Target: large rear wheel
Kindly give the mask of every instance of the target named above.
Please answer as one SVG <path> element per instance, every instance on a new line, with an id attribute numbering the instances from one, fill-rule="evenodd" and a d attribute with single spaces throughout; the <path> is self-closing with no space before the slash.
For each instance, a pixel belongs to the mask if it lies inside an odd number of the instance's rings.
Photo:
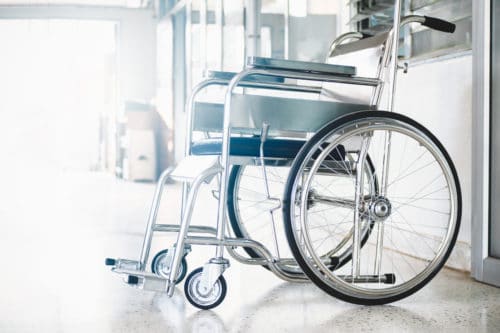
<path id="1" fill-rule="evenodd" d="M 407 117 L 397 114 L 379 111 L 354 113 L 330 123 L 313 136 L 299 153 L 292 166 L 286 187 L 283 204 L 283 214 L 288 241 L 298 263 L 311 280 L 328 293 L 349 302 L 368 305 L 389 303 L 403 298 L 417 291 L 432 279 L 443 266 L 455 243 L 459 228 L 461 215 L 461 196 L 457 174 L 449 156 L 437 139 L 425 128 Z M 330 258 L 332 249 L 337 249 L 341 243 L 345 249 L 352 249 L 352 259 L 341 267 L 332 270 Z M 330 156 L 342 145 L 351 159 L 333 162 Z M 362 230 L 367 221 L 374 221 L 373 228 L 366 244 L 362 244 Z M 371 176 L 356 171 L 366 164 L 368 155 L 375 171 Z M 371 177 L 376 177 L 380 183 L 380 191 L 375 194 L 368 191 Z M 336 181 L 344 175 L 342 184 Z"/>

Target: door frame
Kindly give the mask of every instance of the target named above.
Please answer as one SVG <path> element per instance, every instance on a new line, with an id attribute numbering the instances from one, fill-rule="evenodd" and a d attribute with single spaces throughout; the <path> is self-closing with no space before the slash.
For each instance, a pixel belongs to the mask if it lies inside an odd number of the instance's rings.
<path id="1" fill-rule="evenodd" d="M 472 149 L 472 224 L 471 241 L 472 267 L 471 274 L 477 280 L 500 287 L 500 259 L 489 257 L 490 203 L 490 137 L 491 91 L 491 8 L 492 0 L 476 2 L 473 8 L 473 86 Z"/>

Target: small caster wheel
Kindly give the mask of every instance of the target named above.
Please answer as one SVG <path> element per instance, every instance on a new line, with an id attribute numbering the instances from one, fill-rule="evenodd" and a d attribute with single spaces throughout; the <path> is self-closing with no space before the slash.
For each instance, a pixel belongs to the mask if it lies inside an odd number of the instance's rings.
<path id="1" fill-rule="evenodd" d="M 153 259 L 151 265 L 151 269 L 153 273 L 158 275 L 164 278 L 167 278 L 170 272 L 170 268 L 168 266 L 166 262 L 168 252 L 167 248 L 157 253 Z M 175 280 L 176 285 L 183 280 L 187 273 L 187 260 L 183 256 L 177 277 Z"/>
<path id="2" fill-rule="evenodd" d="M 203 291 L 201 287 L 201 281 L 203 268 L 201 267 L 191 272 L 185 281 L 184 288 L 185 296 L 192 305 L 198 308 L 205 310 L 211 309 L 222 303 L 226 295 L 227 289 L 227 285 L 223 276 L 220 276 L 214 285 L 212 289 L 207 292 Z"/>

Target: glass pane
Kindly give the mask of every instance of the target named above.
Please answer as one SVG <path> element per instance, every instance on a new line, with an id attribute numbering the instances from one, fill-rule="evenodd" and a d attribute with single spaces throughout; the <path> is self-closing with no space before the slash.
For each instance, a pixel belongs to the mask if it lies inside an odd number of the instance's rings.
<path id="1" fill-rule="evenodd" d="M 330 46 L 332 42 L 337 36 L 337 15 L 309 15 L 305 17 L 296 17 L 290 16 L 289 21 L 289 59 L 295 60 L 308 61 L 324 62 Z"/>
<path id="2" fill-rule="evenodd" d="M 229 1 L 224 1 L 224 16 L 223 39 L 223 71 L 233 71 L 238 72 L 243 69 L 244 61 L 244 22 L 244 5 L 243 0 L 233 0 Z"/>
<path id="3" fill-rule="evenodd" d="M 417 57 L 422 55 L 433 56 L 458 51 L 471 49 L 472 43 L 472 0 L 413 0 L 411 6 L 415 14 L 436 17 L 455 23 L 457 28 L 454 34 L 448 34 L 433 30 L 420 25 L 413 25 L 411 30 L 412 38 L 411 57 Z"/>
<path id="4" fill-rule="evenodd" d="M 412 14 L 436 17 L 453 22 L 457 24 L 457 31 L 453 34 L 448 34 L 433 30 L 418 24 L 414 24 L 403 32 L 405 48 L 401 50 L 400 54 L 406 57 L 435 56 L 458 51 L 470 49 L 472 44 L 471 40 L 472 30 L 472 0 L 410 0 L 405 2 L 405 15 Z M 354 0 L 350 2 L 353 15 L 350 22 L 357 30 L 369 34 L 374 35 L 392 28 L 394 0 Z"/>
<path id="5" fill-rule="evenodd" d="M 454 51 L 467 50 L 471 49 L 472 43 L 472 17 L 468 17 L 455 22 L 457 27 L 454 34 L 450 34 L 444 33 L 430 29 L 421 30 L 413 33 L 412 36 L 411 57 L 417 57 L 423 55 L 433 56 L 434 55 L 440 55 Z"/>
<path id="6" fill-rule="evenodd" d="M 25 6 L 30 5 L 53 5 L 55 6 L 60 5 L 93 6 L 116 7 L 141 8 L 142 4 L 140 0 L 75 0 L 0 0 L 0 6 L 11 5 Z"/>
<path id="7" fill-rule="evenodd" d="M 286 0 L 263 0 L 262 2 L 261 13 L 270 14 L 282 14 L 283 16 L 286 6 Z"/>

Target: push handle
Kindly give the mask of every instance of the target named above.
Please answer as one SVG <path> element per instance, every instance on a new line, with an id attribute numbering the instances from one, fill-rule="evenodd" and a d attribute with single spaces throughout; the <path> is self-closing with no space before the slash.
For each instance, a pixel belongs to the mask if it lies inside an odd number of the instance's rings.
<path id="1" fill-rule="evenodd" d="M 456 25 L 450 22 L 437 18 L 432 17 L 424 16 L 425 20 L 422 24 L 423 25 L 435 30 L 436 30 L 449 33 L 454 33 L 456 28 Z"/>

